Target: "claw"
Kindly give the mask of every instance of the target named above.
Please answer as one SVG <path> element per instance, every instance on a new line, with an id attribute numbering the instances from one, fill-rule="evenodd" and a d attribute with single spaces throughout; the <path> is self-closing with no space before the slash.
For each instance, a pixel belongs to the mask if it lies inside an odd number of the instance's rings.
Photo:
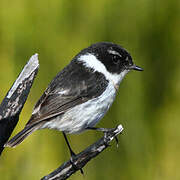
<path id="1" fill-rule="evenodd" d="M 72 166 L 75 170 L 80 170 L 81 174 L 84 175 L 84 173 L 81 167 L 81 169 L 80 169 L 77 167 L 73 161 L 73 159 L 76 155 L 70 146 L 70 144 L 69 143 L 66 135 L 64 131 L 63 133 L 63 137 L 64 136 L 66 142 L 70 152 L 71 158 L 70 157 L 70 162 Z"/>
<path id="2" fill-rule="evenodd" d="M 78 168 L 73 161 L 73 157 L 77 156 L 75 155 L 77 154 L 73 153 L 70 159 L 70 162 L 72 166 L 75 170 L 80 170 L 81 174 L 84 175 L 84 172 L 82 168 L 80 169 L 78 169 Z"/>
<path id="3" fill-rule="evenodd" d="M 87 129 L 100 131 L 104 133 L 104 139 L 108 138 L 107 137 L 107 134 L 110 132 L 115 131 L 113 130 L 117 129 L 118 125 L 116 128 L 106 129 L 108 128 L 104 128 L 90 127 L 85 128 Z M 118 148 L 118 142 L 119 142 L 117 137 L 115 135 L 115 139 L 117 148 Z M 108 146 L 109 146 L 109 144 L 105 144 Z"/>

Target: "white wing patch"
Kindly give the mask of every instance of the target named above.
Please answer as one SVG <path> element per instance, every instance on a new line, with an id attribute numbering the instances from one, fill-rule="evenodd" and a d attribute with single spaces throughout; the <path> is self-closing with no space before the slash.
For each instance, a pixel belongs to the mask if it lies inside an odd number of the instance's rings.
<path id="1" fill-rule="evenodd" d="M 65 90 L 57 92 L 57 94 L 62 95 L 67 95 L 69 91 L 70 90 Z"/>
<path id="2" fill-rule="evenodd" d="M 52 94 L 66 95 L 67 95 L 69 91 L 70 90 L 65 89 L 67 90 L 64 90 L 53 93 Z M 35 108 L 32 113 L 33 114 L 35 114 L 40 110 L 41 104 Z M 51 93 L 48 94 L 51 95 Z"/>

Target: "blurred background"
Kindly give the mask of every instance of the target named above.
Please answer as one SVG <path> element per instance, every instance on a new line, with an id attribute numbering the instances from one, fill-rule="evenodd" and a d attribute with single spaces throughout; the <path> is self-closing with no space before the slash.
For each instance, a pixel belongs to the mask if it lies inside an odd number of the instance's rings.
<path id="1" fill-rule="evenodd" d="M 78 0 L 74 1 L 62 0 L 45 1 L 41 0 L 21 0 L 11 1 L 0 0 L 0 102 L 2 100 L 31 55 L 39 53 L 40 69 L 20 117 L 19 122 L 12 135 L 14 135 L 23 128 L 30 116 L 34 105 L 45 89 L 52 78 L 82 49 L 93 43 L 101 41 L 110 41 L 122 45 L 130 52 L 136 64 L 144 68 L 144 72 L 130 72 L 122 83 L 116 100 L 107 115 L 97 126 L 102 127 L 114 127 L 119 124 L 124 125 L 124 132 L 119 137 L 119 148 L 116 148 L 115 142 L 105 151 L 89 163 L 84 169 L 85 178 L 78 172 L 69 179 L 76 180 L 96 180 L 100 179 L 107 180 L 113 179 L 128 180 L 159 180 L 180 179 L 180 109 L 180 25 L 180 0 L 141 0 L 137 1 L 123 0 Z M 20 145 L 13 149 L 9 148 L 5 149 L 0 159 L 0 179 L 7 180 L 31 180 L 38 179 L 48 174 L 69 158 L 69 152 L 61 133 L 54 130 L 41 130 L 34 133 Z M 79 152 L 97 140 L 103 134 L 89 131 L 82 134 L 69 136 L 71 145 L 75 152 Z"/>

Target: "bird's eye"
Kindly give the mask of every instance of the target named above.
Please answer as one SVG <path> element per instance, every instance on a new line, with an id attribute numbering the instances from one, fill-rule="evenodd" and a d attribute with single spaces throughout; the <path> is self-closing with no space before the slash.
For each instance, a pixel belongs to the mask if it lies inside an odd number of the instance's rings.
<path id="1" fill-rule="evenodd" d="M 119 62 L 119 56 L 117 55 L 113 55 L 112 59 L 114 64 L 118 64 Z"/>

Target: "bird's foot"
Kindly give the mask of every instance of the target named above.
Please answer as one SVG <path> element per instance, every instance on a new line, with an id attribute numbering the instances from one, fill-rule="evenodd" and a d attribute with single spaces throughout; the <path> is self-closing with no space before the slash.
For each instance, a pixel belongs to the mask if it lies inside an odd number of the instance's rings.
<path id="1" fill-rule="evenodd" d="M 104 133 L 104 138 L 106 139 L 109 133 L 113 132 L 116 128 L 103 128 L 91 127 L 87 127 L 87 129 L 91 130 L 95 130 L 100 131 Z M 118 144 L 119 142 L 117 136 L 115 136 L 115 138 L 117 149 L 119 145 Z M 110 145 L 108 144 L 107 144 L 108 146 Z"/>
<path id="2" fill-rule="evenodd" d="M 72 166 L 75 170 L 80 170 L 81 174 L 84 175 L 84 172 L 82 168 L 79 169 L 74 162 L 74 158 L 75 160 L 76 154 L 72 151 L 71 150 L 71 155 L 70 162 Z"/>

